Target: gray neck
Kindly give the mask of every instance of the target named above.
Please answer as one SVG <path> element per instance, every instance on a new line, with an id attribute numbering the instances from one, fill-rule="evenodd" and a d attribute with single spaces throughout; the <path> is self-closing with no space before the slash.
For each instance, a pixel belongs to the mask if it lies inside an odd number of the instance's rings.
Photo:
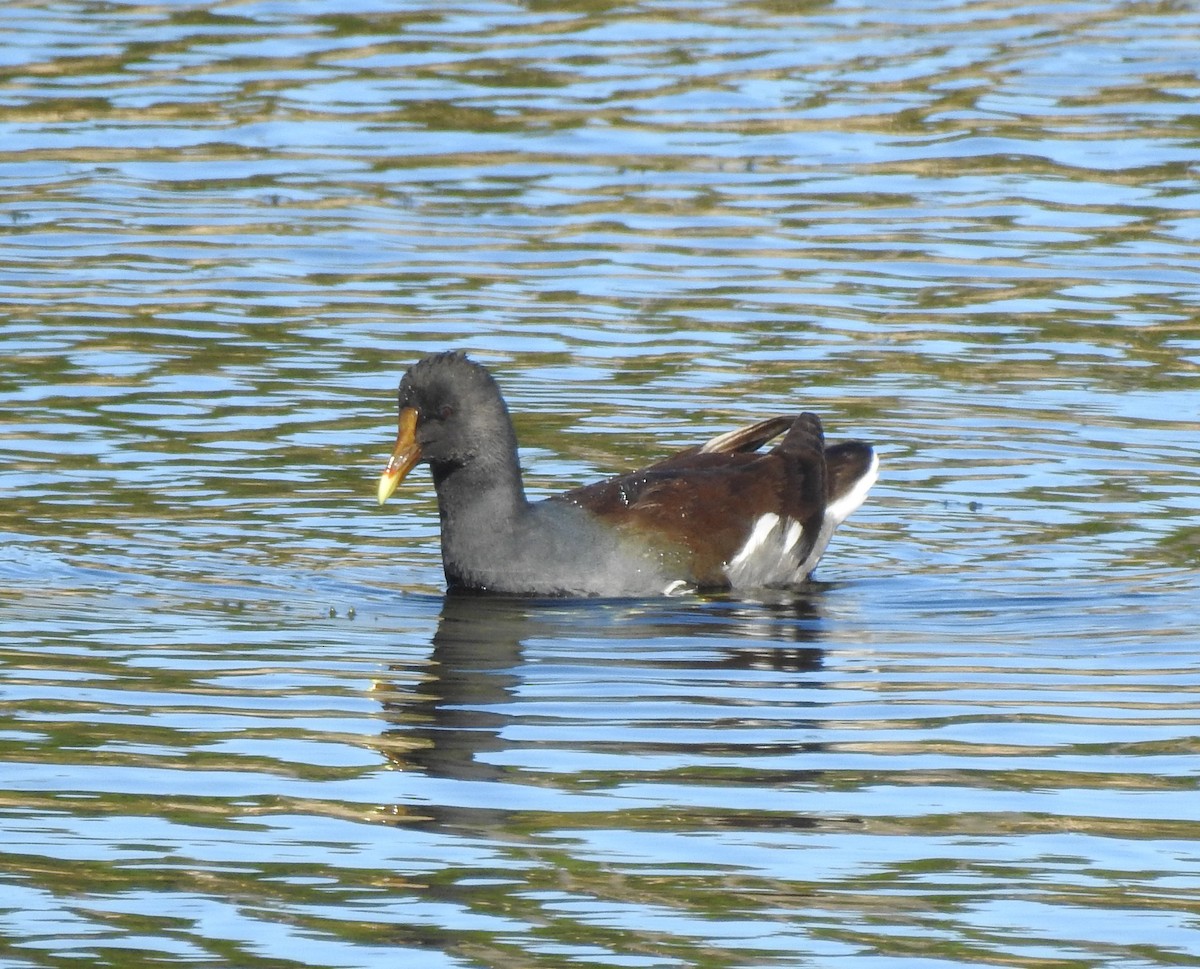
<path id="1" fill-rule="evenodd" d="M 501 440 L 486 454 L 476 456 L 465 464 L 449 469 L 434 469 L 434 480 L 439 502 L 442 553 L 447 579 L 453 584 L 488 581 L 489 573 L 515 551 L 516 532 L 526 516 L 529 506 L 525 496 L 514 441 Z"/>

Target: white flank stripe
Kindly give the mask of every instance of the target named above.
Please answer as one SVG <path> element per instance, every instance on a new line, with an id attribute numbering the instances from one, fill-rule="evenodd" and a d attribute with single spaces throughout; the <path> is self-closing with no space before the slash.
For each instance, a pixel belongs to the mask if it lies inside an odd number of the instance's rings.
<path id="1" fill-rule="evenodd" d="M 772 531 L 776 529 L 780 521 L 779 516 L 768 511 L 757 520 L 751 533 L 743 547 L 730 563 L 730 567 L 736 567 L 752 560 L 758 551 L 766 542 Z"/>
<path id="2" fill-rule="evenodd" d="M 784 536 L 783 545 L 784 550 L 789 552 L 793 549 L 803 533 L 803 528 L 799 522 L 795 521 L 791 521 Z"/>
<path id="3" fill-rule="evenodd" d="M 766 513 L 758 519 L 744 545 L 726 567 L 726 573 L 733 587 L 749 588 L 791 584 L 803 578 L 798 572 L 800 564 L 794 551 L 803 534 L 803 527 L 799 522 L 783 519 L 774 513 Z"/>

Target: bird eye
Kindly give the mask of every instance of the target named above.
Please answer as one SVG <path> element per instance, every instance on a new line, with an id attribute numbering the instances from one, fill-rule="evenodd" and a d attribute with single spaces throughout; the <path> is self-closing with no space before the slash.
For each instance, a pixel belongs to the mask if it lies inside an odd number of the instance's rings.
<path id="1" fill-rule="evenodd" d="M 449 405 L 443 405 L 438 412 L 438 416 L 441 420 L 445 420 L 451 417 L 455 410 Z"/>

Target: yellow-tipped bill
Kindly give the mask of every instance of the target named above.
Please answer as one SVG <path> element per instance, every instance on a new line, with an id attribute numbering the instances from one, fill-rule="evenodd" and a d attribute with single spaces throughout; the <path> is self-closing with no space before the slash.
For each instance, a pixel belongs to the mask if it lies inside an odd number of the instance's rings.
<path id="1" fill-rule="evenodd" d="M 401 410 L 399 416 L 399 429 L 395 447 L 379 482 L 378 491 L 378 500 L 381 505 L 387 501 L 400 483 L 421 458 L 421 449 L 415 438 L 418 412 L 415 408 L 407 407 Z"/>

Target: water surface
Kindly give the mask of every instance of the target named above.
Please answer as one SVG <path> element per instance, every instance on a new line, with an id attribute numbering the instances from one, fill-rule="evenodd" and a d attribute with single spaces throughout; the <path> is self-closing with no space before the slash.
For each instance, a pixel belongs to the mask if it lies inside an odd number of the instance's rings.
<path id="1" fill-rule="evenodd" d="M 1030 3 L 608 4 L 319 7 L 260 3 L 149 7 L 40 2 L 9 10 L 0 25 L 0 638 L 0 962 L 15 969 L 77 965 L 393 966 L 949 966 L 1140 967 L 1200 964 L 1200 799 L 1197 795 L 1200 454 L 1196 15 L 1186 4 Z M 812 589 L 790 596 L 575 602 L 444 598 L 431 487 L 419 471 L 385 510 L 374 507 L 374 482 L 394 435 L 394 384 L 409 361 L 445 347 L 465 347 L 495 370 L 509 397 L 533 494 L 594 480 L 766 414 L 805 408 L 821 413 L 830 435 L 876 441 L 884 471 L 866 506 L 837 534 Z"/>

